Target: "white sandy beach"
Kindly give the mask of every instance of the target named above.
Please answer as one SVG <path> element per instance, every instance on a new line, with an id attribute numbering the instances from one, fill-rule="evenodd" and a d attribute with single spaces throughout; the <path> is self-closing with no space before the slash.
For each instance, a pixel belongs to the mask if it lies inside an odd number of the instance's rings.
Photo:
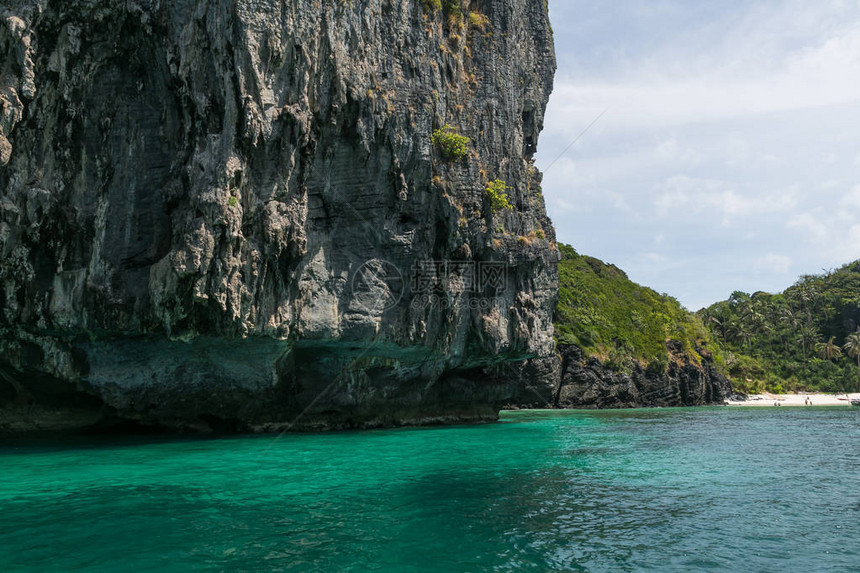
<path id="1" fill-rule="evenodd" d="M 776 395 L 768 393 L 761 394 L 752 394 L 747 401 L 726 401 L 727 405 L 734 406 L 740 406 L 763 407 L 768 406 L 772 407 L 778 404 L 781 406 L 793 406 L 802 407 L 811 405 L 814 406 L 835 406 L 850 407 L 851 405 L 849 398 L 859 398 L 860 394 L 841 394 L 837 395 L 833 394 L 821 394 L 817 393 L 803 394 L 788 394 Z"/>

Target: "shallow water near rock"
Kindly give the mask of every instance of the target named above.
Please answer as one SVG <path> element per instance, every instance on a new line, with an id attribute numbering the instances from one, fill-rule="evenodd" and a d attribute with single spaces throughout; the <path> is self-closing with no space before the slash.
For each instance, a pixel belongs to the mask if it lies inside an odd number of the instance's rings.
<path id="1" fill-rule="evenodd" d="M 860 463 L 856 447 L 860 434 L 860 408 L 790 408 L 756 409 L 705 408 L 701 409 L 503 413 L 502 423 L 482 426 L 406 429 L 315 435 L 254 436 L 213 439 L 91 438 L 0 442 L 0 571 L 186 571 L 190 570 L 293 571 L 510 571 L 587 570 L 844 571 L 860 569 Z"/>

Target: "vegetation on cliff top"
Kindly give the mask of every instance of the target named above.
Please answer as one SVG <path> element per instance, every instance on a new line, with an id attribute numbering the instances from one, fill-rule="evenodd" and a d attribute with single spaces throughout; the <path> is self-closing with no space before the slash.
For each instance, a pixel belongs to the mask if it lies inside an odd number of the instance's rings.
<path id="1" fill-rule="evenodd" d="M 779 294 L 734 292 L 730 298 L 698 312 L 725 350 L 725 362 L 736 388 L 747 391 L 773 391 L 817 390 L 831 392 L 860 390 L 860 335 L 855 335 L 860 325 L 860 260 L 822 275 L 807 275 L 800 278 L 795 284 Z"/>
<path id="2" fill-rule="evenodd" d="M 627 371 L 635 360 L 651 369 L 664 370 L 670 359 L 666 343 L 672 339 L 680 342 L 685 352 L 696 362 L 700 363 L 703 355 L 711 355 L 719 365 L 722 359 L 710 333 L 698 316 L 684 309 L 677 300 L 632 282 L 621 269 L 592 257 L 580 255 L 571 246 L 559 245 L 562 258 L 559 267 L 559 301 L 554 321 L 558 343 L 574 344 L 582 348 L 586 354 L 600 358 L 606 365 L 617 370 Z"/>

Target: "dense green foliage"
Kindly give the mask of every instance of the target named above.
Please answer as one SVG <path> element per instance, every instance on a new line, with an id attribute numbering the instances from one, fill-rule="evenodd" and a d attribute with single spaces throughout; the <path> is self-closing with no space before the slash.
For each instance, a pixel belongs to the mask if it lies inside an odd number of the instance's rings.
<path id="1" fill-rule="evenodd" d="M 489 19 L 484 15 L 478 12 L 473 11 L 469 13 L 468 18 L 470 27 L 482 31 L 484 31 L 489 24 Z"/>
<path id="2" fill-rule="evenodd" d="M 794 390 L 853 391 L 860 389 L 860 335 L 854 336 L 860 324 L 860 260 L 822 275 L 805 275 L 781 294 L 735 292 L 729 299 L 700 310 L 699 314 L 724 348 L 726 365 L 736 387 L 749 391 L 768 390 L 777 392 Z"/>
<path id="3" fill-rule="evenodd" d="M 442 6 L 441 0 L 421 0 L 421 3 L 425 11 L 429 12 L 433 12 L 439 10 L 441 10 Z"/>
<path id="4" fill-rule="evenodd" d="M 487 183 L 486 188 L 486 192 L 489 197 L 492 211 L 495 212 L 502 210 L 512 210 L 513 206 L 510 201 L 508 194 L 506 193 L 507 187 L 505 181 L 496 179 Z"/>
<path id="5" fill-rule="evenodd" d="M 451 17 L 458 18 L 462 18 L 463 11 L 462 4 L 462 0 L 443 0 L 442 3 L 446 12 Z"/>
<path id="6" fill-rule="evenodd" d="M 700 361 L 703 353 L 710 353 L 719 363 L 721 359 L 711 336 L 699 317 L 683 308 L 677 300 L 630 281 L 626 274 L 618 268 L 591 257 L 580 255 L 570 246 L 558 245 L 563 258 L 559 265 L 560 279 L 559 302 L 554 320 L 558 342 L 581 346 L 587 354 L 601 358 L 607 365 L 618 370 L 627 370 L 635 360 L 651 369 L 664 370 L 670 358 L 665 344 L 670 340 L 678 340 L 694 361 Z"/>
<path id="7" fill-rule="evenodd" d="M 591 257 L 580 255 L 572 247 L 561 245 L 559 304 L 554 319 L 558 342 L 577 345 L 616 369 L 627 370 L 634 360 L 653 368 L 664 368 L 669 359 L 666 347 L 667 340 L 679 340 L 688 354 L 696 360 L 708 352 L 726 369 L 736 389 L 749 392 L 761 391 L 782 392 L 807 390 L 831 392 L 860 391 L 860 260 L 827 274 L 802 276 L 792 287 L 779 294 L 734 292 L 728 300 L 717 303 L 693 315 L 684 309 L 675 299 L 634 283 L 619 269 Z"/>
<path id="8" fill-rule="evenodd" d="M 468 155 L 469 149 L 470 139 L 457 133 L 452 126 L 446 124 L 440 129 L 435 130 L 432 135 L 432 141 L 444 159 L 448 161 L 456 161 L 464 158 Z"/>

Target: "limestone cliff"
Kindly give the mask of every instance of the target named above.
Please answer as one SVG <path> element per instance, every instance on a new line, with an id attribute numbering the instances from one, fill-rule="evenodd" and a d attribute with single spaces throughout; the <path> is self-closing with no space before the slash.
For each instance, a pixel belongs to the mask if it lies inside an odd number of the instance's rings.
<path id="1" fill-rule="evenodd" d="M 704 406 L 709 405 L 722 405 L 734 392 L 730 381 L 717 367 L 711 355 L 704 349 L 698 349 L 703 355 L 701 363 L 696 363 L 678 341 L 668 341 L 667 346 L 670 358 L 664 368 L 645 367 L 635 362 L 627 373 L 611 368 L 596 357 L 586 355 L 581 348 L 574 345 L 560 344 L 556 355 L 527 361 L 517 365 L 519 376 L 513 399 L 505 406 L 511 409 L 527 408 L 550 409 L 601 409 Z"/>
<path id="2" fill-rule="evenodd" d="M 556 399 L 557 406 L 565 408 L 606 408 L 671 407 L 721 405 L 732 393 L 730 382 L 719 372 L 710 358 L 703 359 L 702 364 L 695 364 L 678 342 L 669 342 L 668 347 L 672 358 L 664 370 L 650 369 L 635 365 L 630 373 L 613 371 L 595 358 L 587 358 L 577 346 L 561 346 L 559 350 L 561 361 L 558 391 Z"/>
<path id="3" fill-rule="evenodd" d="M 509 370 L 527 358 L 551 354 L 558 257 L 532 160 L 556 66 L 545 2 L 529 0 L 420 1 L 416 0 L 2 0 L 0 12 L 0 432 L 93 428 L 118 423 L 198 429 L 326 428 L 495 418 L 498 407 L 517 392 Z M 432 137 L 444 127 L 469 138 L 466 157 L 446 157 Z M 493 211 L 485 189 L 488 180 L 505 180 L 513 209 Z"/>

